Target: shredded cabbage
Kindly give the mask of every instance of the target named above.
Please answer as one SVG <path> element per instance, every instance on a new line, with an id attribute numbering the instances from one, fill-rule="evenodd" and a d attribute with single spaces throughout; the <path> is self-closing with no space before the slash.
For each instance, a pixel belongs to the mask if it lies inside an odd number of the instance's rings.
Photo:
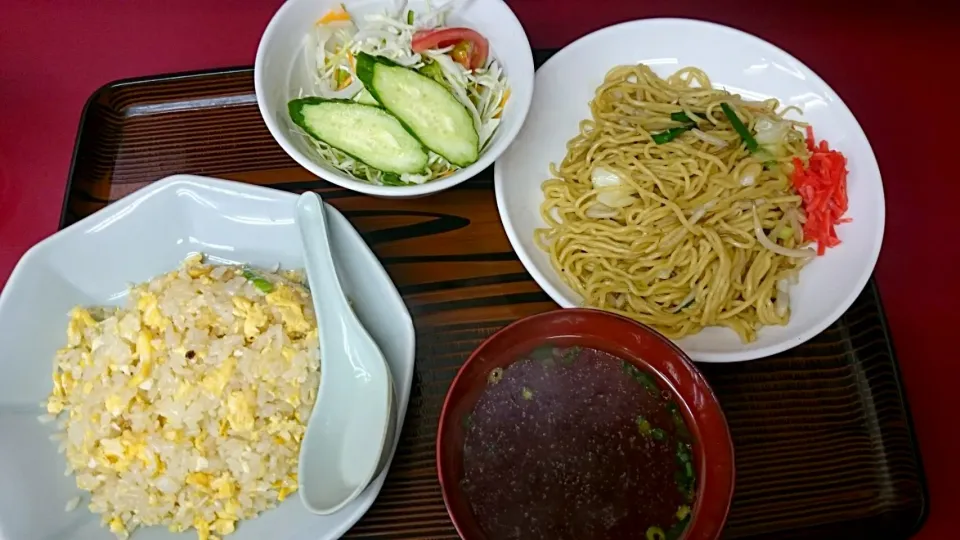
<path id="1" fill-rule="evenodd" d="M 407 9 L 407 0 L 396 0 L 391 9 L 365 16 L 359 21 L 351 15 L 350 20 L 318 24 L 307 38 L 306 61 L 312 87 L 301 90 L 301 94 L 314 95 L 331 99 L 360 99 L 364 89 L 355 72 L 355 56 L 360 52 L 387 58 L 400 65 L 417 70 L 429 65 L 438 67 L 443 76 L 441 81 L 471 114 L 479 137 L 479 151 L 484 151 L 501 123 L 500 117 L 509 93 L 508 82 L 497 60 L 489 60 L 486 67 L 472 71 L 455 62 L 448 54 L 453 47 L 431 49 L 421 55 L 413 52 L 411 44 L 415 32 L 443 27 L 449 14 L 463 8 L 469 0 L 452 0 L 433 9 L 428 2 L 424 13 L 416 13 Z M 357 178 L 381 185 L 420 184 L 449 175 L 459 168 L 437 154 L 430 151 L 427 169 L 420 174 L 394 175 L 377 170 L 326 144 L 311 137 L 306 137 L 322 159 L 334 167 Z"/>

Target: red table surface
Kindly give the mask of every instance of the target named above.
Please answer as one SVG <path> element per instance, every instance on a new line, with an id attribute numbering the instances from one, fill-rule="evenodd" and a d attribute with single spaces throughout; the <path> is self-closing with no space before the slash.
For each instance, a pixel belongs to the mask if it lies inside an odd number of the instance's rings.
<path id="1" fill-rule="evenodd" d="M 955 418 L 936 419 L 945 404 L 954 403 L 960 363 L 947 342 L 960 325 L 959 243 L 956 238 L 960 179 L 948 159 L 960 153 L 956 126 L 960 17 L 955 2 L 917 1 L 889 3 L 852 0 L 789 2 L 710 0 L 513 0 L 509 2 L 524 25 L 534 47 L 559 47 L 601 26 L 641 17 L 676 16 L 706 19 L 741 28 L 788 50 L 820 74 L 845 100 L 868 134 L 883 173 L 887 204 L 886 237 L 876 272 L 908 392 L 930 489 L 931 513 L 918 539 L 951 538 L 952 509 L 960 508 L 960 498 L 953 482 L 960 482 L 960 437 Z M 0 286 L 26 248 L 56 230 L 78 122 L 85 101 L 98 87 L 118 79 L 171 72 L 252 64 L 260 35 L 280 0 L 2 0 L 0 12 Z M 697 39 L 688 35 L 677 35 L 676 40 Z"/>

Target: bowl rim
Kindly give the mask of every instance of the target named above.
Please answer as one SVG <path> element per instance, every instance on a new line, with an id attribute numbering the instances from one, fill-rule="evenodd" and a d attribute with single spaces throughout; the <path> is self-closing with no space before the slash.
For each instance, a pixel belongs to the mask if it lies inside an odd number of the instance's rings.
<path id="1" fill-rule="evenodd" d="M 822 85 L 834 94 L 838 110 L 846 111 L 850 116 L 853 135 L 862 139 L 867 151 L 862 167 L 876 173 L 878 181 L 878 193 L 881 203 L 876 210 L 878 223 L 873 237 L 868 240 L 873 244 L 855 285 L 827 316 L 810 326 L 807 330 L 764 347 L 746 350 L 726 351 L 692 351 L 688 353 L 696 362 L 725 363 L 747 361 L 769 357 L 805 343 L 825 330 L 843 315 L 859 297 L 873 273 L 882 247 L 886 219 L 885 202 L 882 179 L 875 153 L 866 134 L 856 117 L 839 95 L 817 72 L 788 52 L 764 39 L 739 29 L 722 24 L 693 18 L 671 17 L 662 17 L 630 20 L 605 27 L 585 35 L 567 45 L 551 57 L 541 66 L 540 71 L 560 62 L 575 49 L 583 46 L 594 40 L 630 29 L 641 31 L 644 26 L 655 24 L 687 24 L 694 28 L 710 28 L 747 40 L 784 56 L 807 70 L 812 81 Z M 582 299 L 567 286 L 557 288 L 537 266 L 528 252 L 524 247 L 508 214 L 503 185 L 506 181 L 502 159 L 494 162 L 494 187 L 499 216 L 512 248 L 525 268 L 537 284 L 562 308 L 577 308 L 582 306 Z M 537 86 L 533 91 L 536 98 Z"/>
<path id="2" fill-rule="evenodd" d="M 328 170 L 303 153 L 289 141 L 284 130 L 270 113 L 265 94 L 263 66 L 266 61 L 266 51 L 275 34 L 280 33 L 280 22 L 293 7 L 297 0 L 288 0 L 275 12 L 261 36 L 257 49 L 254 65 L 254 88 L 260 115 L 276 143 L 299 165 L 315 176 L 345 189 L 373 196 L 392 198 L 406 198 L 428 195 L 448 189 L 475 177 L 495 163 L 514 141 L 522 128 L 530 109 L 535 89 L 535 67 L 528 36 L 516 15 L 507 3 L 501 0 L 481 0 L 506 10 L 499 24 L 512 25 L 525 46 L 516 52 L 521 69 L 510 75 L 510 80 L 528 79 L 530 90 L 522 95 L 512 94 L 510 110 L 502 114 L 518 118 L 512 126 L 501 125 L 498 129 L 499 140 L 490 143 L 475 162 L 443 178 L 420 184 L 411 184 L 400 186 L 382 186 L 359 180 L 338 171 Z"/>
<path id="3" fill-rule="evenodd" d="M 684 367 L 693 378 L 697 389 L 716 414 L 718 421 L 711 423 L 720 430 L 721 438 L 710 455 L 713 461 L 729 462 L 728 475 L 713 463 L 704 471 L 700 471 L 700 479 L 709 474 L 709 482 L 698 483 L 698 497 L 692 510 L 693 514 L 683 538 L 687 539 L 698 523 L 698 538 L 719 538 L 730 511 L 736 484 L 736 463 L 732 435 L 722 407 L 712 387 L 688 355 L 673 342 L 649 326 L 624 316 L 593 308 L 571 308 L 567 309 L 555 309 L 519 318 L 484 339 L 471 353 L 458 370 L 447 390 L 441 407 L 435 444 L 435 460 L 443 501 L 450 519 L 461 538 L 466 539 L 465 531 L 453 510 L 451 488 L 445 480 L 445 462 L 443 449 L 450 436 L 446 426 L 454 404 L 454 389 L 458 387 L 468 368 L 489 344 L 515 331 L 517 327 L 550 318 L 577 314 L 599 319 L 607 319 L 634 326 L 640 332 L 664 345 L 672 354 L 671 361 Z M 704 484 L 712 486 L 709 493 L 718 493 L 717 504 L 704 510 L 701 491 Z M 693 424 L 699 435 L 702 424 L 685 414 L 685 421 Z M 675 389 L 675 398 L 690 408 L 687 400 Z M 701 461 L 706 461 L 706 451 L 701 443 Z M 541 339 L 550 339 L 551 336 L 537 336 Z M 704 522 L 696 521 L 700 517 L 705 517 Z"/>

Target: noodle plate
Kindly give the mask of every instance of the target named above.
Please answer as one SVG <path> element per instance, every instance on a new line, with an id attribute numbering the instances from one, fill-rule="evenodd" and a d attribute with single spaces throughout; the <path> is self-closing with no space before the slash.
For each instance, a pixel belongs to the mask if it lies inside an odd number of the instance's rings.
<path id="1" fill-rule="evenodd" d="M 592 118 L 580 123 L 580 133 L 567 143 L 567 153 L 560 165 L 550 164 L 553 178 L 543 183 L 542 217 L 548 227 L 536 230 L 536 240 L 566 283 L 582 296 L 586 305 L 618 313 L 652 326 L 669 337 L 679 338 L 716 325 L 732 328 L 745 341 L 753 341 L 760 326 L 786 324 L 789 319 L 789 285 L 796 282 L 799 270 L 815 253 L 804 246 L 802 226 L 805 220 L 800 197 L 793 190 L 790 177 L 795 157 L 806 163 L 810 155 L 799 127 L 806 124 L 784 119 L 777 100 L 752 102 L 713 87 L 704 71 L 686 67 L 663 80 L 643 64 L 611 69 L 590 105 Z M 733 114 L 757 141 L 746 141 L 731 118 Z"/>

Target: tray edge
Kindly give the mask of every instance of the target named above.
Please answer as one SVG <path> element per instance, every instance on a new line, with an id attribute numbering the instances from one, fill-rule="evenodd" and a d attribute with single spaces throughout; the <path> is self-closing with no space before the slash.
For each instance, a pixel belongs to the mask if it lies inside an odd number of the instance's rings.
<path id="1" fill-rule="evenodd" d="M 57 230 L 61 230 L 67 226 L 67 217 L 70 197 L 75 179 L 79 153 L 92 107 L 101 95 L 130 86 L 187 79 L 221 76 L 248 72 L 253 73 L 253 66 L 233 66 L 233 67 L 205 69 L 123 78 L 107 82 L 94 90 L 86 100 L 81 110 L 77 130 L 71 155 L 71 159 L 67 174 Z"/>
<path id="2" fill-rule="evenodd" d="M 920 512 L 915 523 L 910 529 L 908 537 L 912 537 L 922 529 L 930 515 L 930 496 L 926 470 L 923 463 L 921 448 L 904 383 L 899 359 L 896 353 L 891 330 L 888 324 L 885 310 L 875 274 L 872 274 L 868 282 L 868 286 L 876 301 L 879 321 L 882 331 L 886 338 L 886 344 L 893 366 L 895 383 L 906 418 L 906 426 L 909 431 L 914 458 L 917 464 L 918 472 L 918 481 L 920 489 L 921 507 Z"/>

